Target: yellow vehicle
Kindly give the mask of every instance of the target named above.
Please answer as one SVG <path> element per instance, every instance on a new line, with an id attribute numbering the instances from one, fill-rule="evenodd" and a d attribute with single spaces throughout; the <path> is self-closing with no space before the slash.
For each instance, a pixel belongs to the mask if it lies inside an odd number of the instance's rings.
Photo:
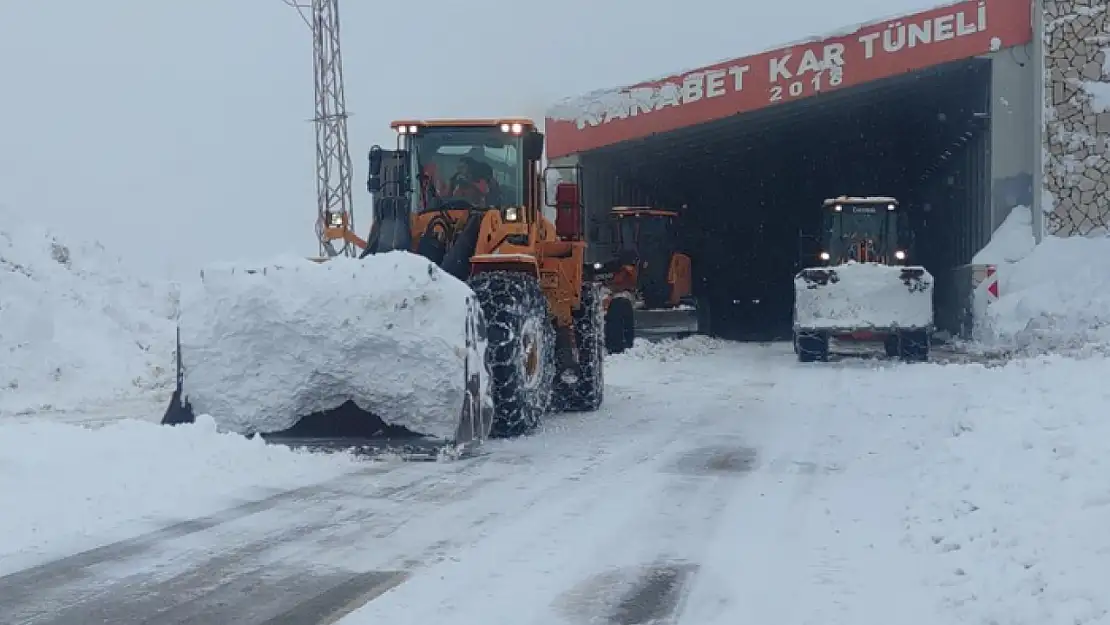
<path id="1" fill-rule="evenodd" d="M 456 435 L 435 444 L 475 444 L 487 437 L 513 437 L 534 431 L 550 411 L 594 411 L 603 403 L 604 365 L 602 287 L 585 262 L 584 222 L 576 183 L 560 183 L 548 199 L 540 166 L 545 138 L 529 119 L 403 120 L 391 124 L 399 139 L 396 149 L 371 148 L 367 189 L 374 197 L 374 221 L 365 241 L 350 231 L 339 214 L 329 220 L 322 234 L 326 239 L 343 239 L 362 248 L 361 259 L 389 253 L 412 253 L 423 257 L 470 288 L 477 306 L 473 328 L 468 325 L 467 347 L 485 345 L 481 355 L 493 406 L 473 401 L 478 383 L 475 371 L 458 371 L 458 380 L 466 380 L 468 397 L 455 416 Z M 190 421 L 195 410 L 188 405 L 193 389 L 183 388 L 180 370 L 179 384 L 164 423 Z M 346 436 L 367 438 L 392 426 L 376 416 L 374 406 L 359 405 L 365 426 Z M 271 438 L 320 436 L 302 426 L 297 431 L 260 433 Z M 397 368 L 405 368 L 404 354 L 368 352 L 359 357 L 398 360 Z M 322 430 L 334 435 L 335 414 L 313 415 Z M 557 210 L 555 221 L 543 217 L 544 204 Z M 411 372 L 413 380 L 422 376 L 418 367 Z M 333 409 L 353 410 L 348 402 Z"/>

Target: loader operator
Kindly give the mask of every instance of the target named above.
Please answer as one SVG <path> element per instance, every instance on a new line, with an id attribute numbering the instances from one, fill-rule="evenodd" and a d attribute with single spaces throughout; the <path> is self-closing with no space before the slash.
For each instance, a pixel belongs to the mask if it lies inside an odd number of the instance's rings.
<path id="1" fill-rule="evenodd" d="M 492 190 L 492 168 L 486 165 L 481 164 L 469 156 L 465 156 L 460 159 L 456 173 L 451 178 L 449 184 L 449 196 L 464 199 L 476 206 L 486 207 Z"/>

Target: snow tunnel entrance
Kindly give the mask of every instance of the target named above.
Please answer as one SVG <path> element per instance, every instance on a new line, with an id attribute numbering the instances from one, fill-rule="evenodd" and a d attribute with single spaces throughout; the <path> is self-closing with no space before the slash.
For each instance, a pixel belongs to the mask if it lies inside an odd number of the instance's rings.
<path id="1" fill-rule="evenodd" d="M 898 197 L 917 237 L 908 262 L 924 265 L 936 278 L 938 327 L 955 323 L 961 312 L 943 296 L 957 266 L 969 262 L 958 231 L 989 210 L 990 60 L 978 57 L 693 127 L 601 148 L 579 155 L 583 169 L 603 173 L 590 179 L 635 187 L 635 195 L 664 207 L 682 210 L 681 238 L 693 261 L 695 295 L 708 304 L 712 334 L 728 339 L 789 340 L 792 331 L 793 277 L 802 263 L 799 232 L 818 233 L 823 199 L 842 195 Z M 615 198 L 621 194 L 611 190 L 590 196 Z M 597 253 L 607 253 L 602 242 Z"/>

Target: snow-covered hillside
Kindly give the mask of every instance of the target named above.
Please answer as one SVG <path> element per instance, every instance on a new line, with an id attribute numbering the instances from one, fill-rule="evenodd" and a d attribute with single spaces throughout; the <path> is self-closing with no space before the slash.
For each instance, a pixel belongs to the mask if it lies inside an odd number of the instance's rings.
<path id="1" fill-rule="evenodd" d="M 0 206 L 0 416 L 48 407 L 73 407 L 162 384 L 172 377 L 172 353 L 175 330 L 176 291 L 171 284 L 149 284 L 131 277 L 127 268 L 100 245 L 65 236 L 37 224 L 31 215 Z"/>

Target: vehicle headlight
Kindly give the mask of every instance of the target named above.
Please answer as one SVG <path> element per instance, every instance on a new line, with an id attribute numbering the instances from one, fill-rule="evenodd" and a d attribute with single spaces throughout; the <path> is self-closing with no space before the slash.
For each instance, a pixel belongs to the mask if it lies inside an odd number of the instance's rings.
<path id="1" fill-rule="evenodd" d="M 601 263 L 595 262 L 594 264 L 593 262 L 593 267 L 595 270 L 599 270 L 603 268 L 603 264 Z"/>
<path id="2" fill-rule="evenodd" d="M 329 226 L 335 228 L 339 228 L 343 226 L 343 217 L 342 213 L 334 212 L 329 212 L 327 215 L 327 222 Z"/>
<path id="3" fill-rule="evenodd" d="M 519 207 L 511 206 L 505 208 L 503 212 L 504 214 L 504 218 L 506 222 L 516 222 L 520 220 Z"/>
<path id="4" fill-rule="evenodd" d="M 819 254 L 819 258 L 823 261 L 829 261 L 831 257 L 829 253 L 827 252 L 822 252 Z"/>
<path id="5" fill-rule="evenodd" d="M 904 260 L 906 257 L 906 252 L 902 250 L 897 250 L 895 253 L 895 257 L 899 260 Z"/>

